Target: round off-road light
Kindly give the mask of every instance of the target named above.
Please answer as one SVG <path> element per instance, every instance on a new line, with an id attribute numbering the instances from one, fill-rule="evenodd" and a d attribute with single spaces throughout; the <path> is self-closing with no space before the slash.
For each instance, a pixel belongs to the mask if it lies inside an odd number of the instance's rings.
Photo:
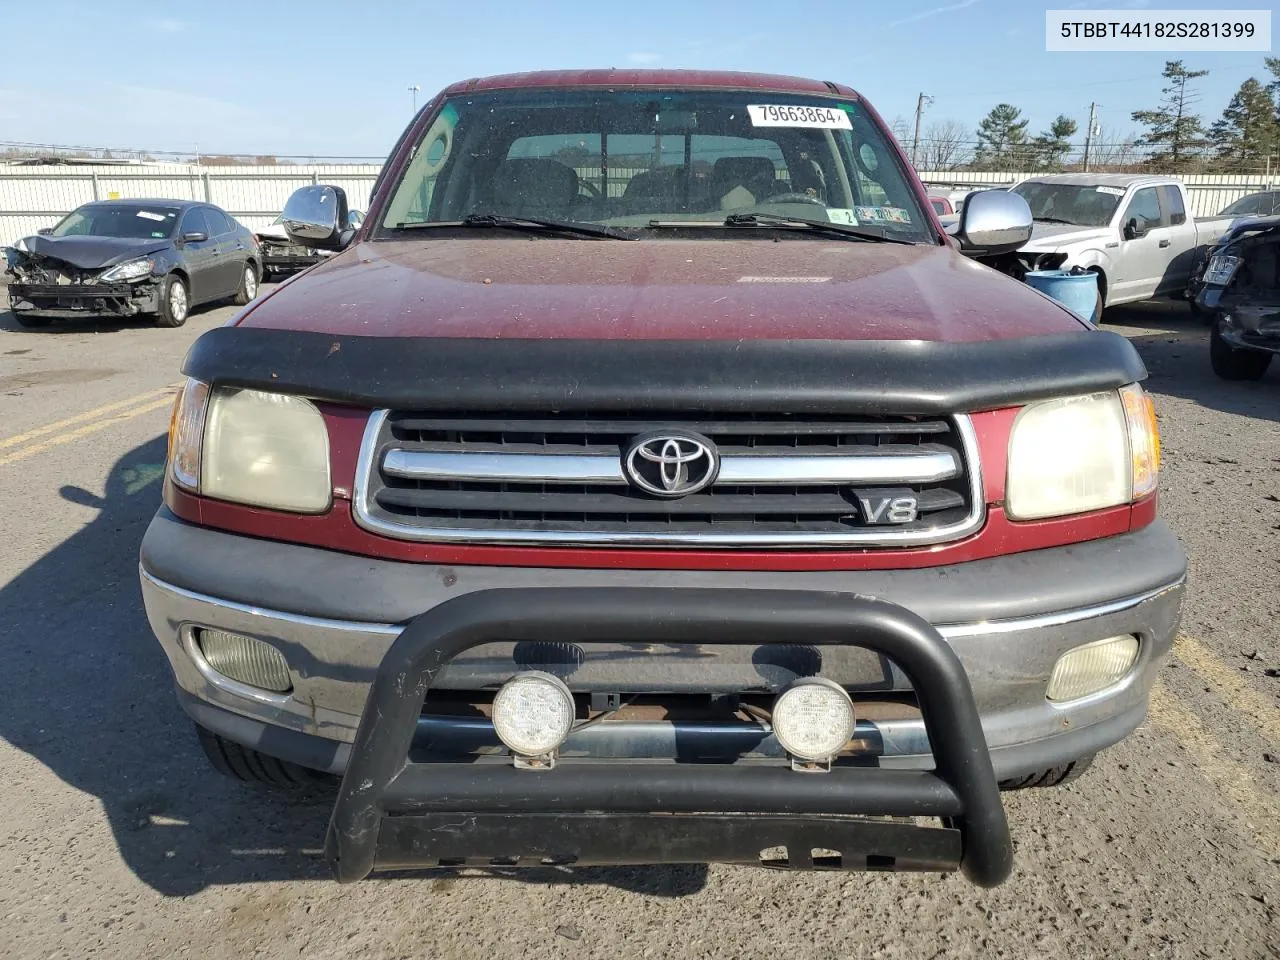
<path id="1" fill-rule="evenodd" d="M 1076 647 L 1063 654 L 1055 664 L 1046 689 L 1046 695 L 1049 700 L 1058 702 L 1078 699 L 1093 694 L 1113 685 L 1126 676 L 1136 661 L 1139 649 L 1139 639 L 1133 635 L 1120 635 Z"/>
<path id="2" fill-rule="evenodd" d="M 552 753 L 561 745 L 571 732 L 575 717 L 575 704 L 570 689 L 558 678 L 542 671 L 531 671 L 517 674 L 500 688 L 493 701 L 492 716 L 497 737 L 515 754 L 522 757 L 542 757 Z"/>
<path id="3" fill-rule="evenodd" d="M 855 711 L 850 695 L 838 684 L 823 677 L 806 677 L 795 680 L 777 698 L 772 709 L 772 728 L 777 741 L 791 756 L 806 761 L 829 762 L 850 741 L 855 729 Z"/>

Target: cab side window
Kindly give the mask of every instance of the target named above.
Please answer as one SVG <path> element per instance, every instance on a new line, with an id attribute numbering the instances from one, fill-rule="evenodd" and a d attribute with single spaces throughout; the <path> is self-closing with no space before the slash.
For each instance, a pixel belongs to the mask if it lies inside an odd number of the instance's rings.
<path id="1" fill-rule="evenodd" d="M 1156 187 L 1147 187 L 1137 191 L 1131 201 L 1122 222 L 1127 225 L 1131 219 L 1139 219 L 1140 226 L 1144 220 L 1147 230 L 1161 225 L 1161 211 Z"/>
<path id="2" fill-rule="evenodd" d="M 1175 226 L 1185 223 L 1187 218 L 1181 191 L 1175 185 L 1166 185 L 1159 188 L 1161 196 L 1162 205 L 1167 212 L 1169 224 Z"/>

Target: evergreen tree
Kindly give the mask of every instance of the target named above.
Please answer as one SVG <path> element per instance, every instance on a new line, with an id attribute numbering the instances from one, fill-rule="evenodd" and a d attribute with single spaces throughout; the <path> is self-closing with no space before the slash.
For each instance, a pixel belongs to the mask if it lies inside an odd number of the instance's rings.
<path id="1" fill-rule="evenodd" d="M 1207 70 L 1188 71 L 1181 61 L 1167 61 L 1162 76 L 1171 82 L 1161 90 L 1164 96 L 1159 108 L 1132 112 L 1132 119 L 1147 126 L 1148 130 L 1138 143 L 1148 146 L 1162 146 L 1166 148 L 1152 153 L 1149 158 L 1150 163 L 1175 171 L 1185 167 L 1206 144 L 1202 122 L 1199 116 L 1191 113 L 1190 108 L 1199 99 L 1189 86 L 1191 81 L 1209 74 Z"/>
<path id="2" fill-rule="evenodd" d="M 1209 139 L 1213 143 L 1217 157 L 1242 170 L 1251 171 L 1265 169 L 1269 157 L 1274 157 L 1280 138 L 1280 126 L 1277 122 L 1276 107 L 1272 97 L 1257 79 L 1251 78 L 1243 83 L 1224 110 L 1221 118 L 1214 123 L 1209 133 Z"/>
<path id="3" fill-rule="evenodd" d="M 1020 109 L 1010 104 L 1002 103 L 994 107 L 981 122 L 977 131 L 977 145 L 973 163 L 976 168 L 986 170 L 1016 170 L 1026 167 L 1029 152 L 1026 131 L 1029 121 L 1021 116 Z"/>
<path id="4" fill-rule="evenodd" d="M 1076 121 L 1060 114 L 1047 130 L 1038 135 L 1032 143 L 1032 147 L 1036 163 L 1039 169 L 1056 171 L 1062 169 L 1065 159 L 1071 148 L 1070 139 L 1077 132 L 1078 126 Z"/>

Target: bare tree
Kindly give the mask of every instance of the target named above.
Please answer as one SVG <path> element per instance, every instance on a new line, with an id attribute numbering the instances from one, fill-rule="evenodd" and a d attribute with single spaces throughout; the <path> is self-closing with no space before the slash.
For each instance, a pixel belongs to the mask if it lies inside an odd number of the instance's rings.
<path id="1" fill-rule="evenodd" d="M 909 149 L 911 137 L 911 128 L 906 118 L 901 115 L 897 115 L 889 125 L 890 131 L 900 144 L 904 146 L 904 149 Z"/>
<path id="2" fill-rule="evenodd" d="M 969 131 L 967 127 L 955 120 L 933 121 L 922 131 L 920 149 L 921 162 L 920 169 L 932 171 L 954 170 L 967 160 L 970 149 Z"/>
<path id="3" fill-rule="evenodd" d="M 1117 129 L 1102 126 L 1094 143 L 1091 148 L 1091 167 L 1098 172 L 1123 172 L 1141 163 L 1138 147 L 1139 134 L 1132 132 L 1122 136 Z"/>

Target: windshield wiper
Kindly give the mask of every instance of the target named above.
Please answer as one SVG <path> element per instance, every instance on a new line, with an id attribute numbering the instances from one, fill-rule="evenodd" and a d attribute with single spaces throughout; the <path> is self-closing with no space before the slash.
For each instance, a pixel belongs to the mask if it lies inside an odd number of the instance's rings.
<path id="1" fill-rule="evenodd" d="M 1033 222 L 1054 223 L 1072 225 L 1082 225 L 1071 221 L 1059 218 L 1051 217 L 1033 217 Z"/>
<path id="2" fill-rule="evenodd" d="M 727 215 L 723 220 L 709 221 L 666 221 L 654 220 L 649 223 L 650 228 L 665 228 L 676 229 L 687 226 L 698 227 L 718 226 L 725 227 L 775 227 L 803 229 L 849 240 L 896 243 L 914 245 L 915 241 L 868 232 L 829 222 L 769 213 L 743 213 Z"/>
<path id="3" fill-rule="evenodd" d="M 603 239 L 636 240 L 637 236 L 617 229 L 575 221 L 564 221 L 510 216 L 495 214 L 472 214 L 458 221 L 403 222 L 396 225 L 396 229 L 410 230 L 417 229 L 460 227 L 502 228 L 533 233 L 554 234 L 588 238 Z"/>

